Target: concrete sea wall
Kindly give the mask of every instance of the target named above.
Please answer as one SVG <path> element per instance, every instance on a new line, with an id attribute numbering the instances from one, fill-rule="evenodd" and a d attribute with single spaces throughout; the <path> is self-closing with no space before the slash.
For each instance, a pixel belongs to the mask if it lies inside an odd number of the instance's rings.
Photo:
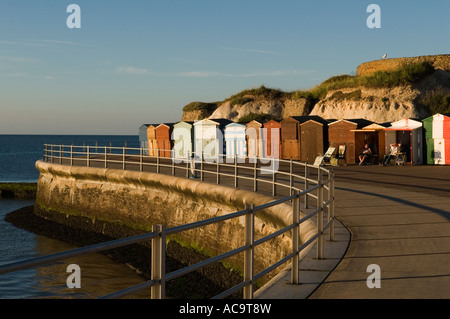
<path id="1" fill-rule="evenodd" d="M 151 173 L 85 167 L 67 166 L 39 161 L 35 164 L 40 173 L 36 198 L 35 213 L 44 218 L 114 237 L 120 237 L 126 234 L 150 231 L 153 224 L 164 224 L 168 228 L 231 213 L 245 208 L 247 204 L 261 205 L 270 202 L 272 198 L 253 192 L 215 185 L 195 180 Z M 244 217 L 173 235 L 169 239 L 195 249 L 211 257 L 244 245 Z M 282 204 L 257 213 L 255 221 L 255 233 L 257 238 L 275 231 L 289 224 L 292 219 L 292 210 L 290 205 Z M 291 236 L 283 236 L 269 241 L 255 250 L 255 273 L 269 266 L 291 252 Z M 300 232 L 302 242 L 308 240 L 316 231 L 316 225 L 312 222 L 302 224 Z M 242 255 L 227 262 L 235 269 L 241 270 L 243 266 Z M 122 229 L 128 229 L 123 234 Z"/>

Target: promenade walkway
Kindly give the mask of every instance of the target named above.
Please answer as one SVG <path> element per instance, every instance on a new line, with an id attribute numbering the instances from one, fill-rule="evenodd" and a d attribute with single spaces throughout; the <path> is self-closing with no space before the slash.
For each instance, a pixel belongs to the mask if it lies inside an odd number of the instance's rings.
<path id="1" fill-rule="evenodd" d="M 350 166 L 328 167 L 334 170 L 336 176 L 335 193 L 335 215 L 338 220 L 335 230 L 335 241 L 325 241 L 324 255 L 325 259 L 317 261 L 315 249 L 310 249 L 300 261 L 300 275 L 301 285 L 290 285 L 289 271 L 282 272 L 268 285 L 256 293 L 255 298 L 301 299 L 305 298 L 316 299 L 362 299 L 389 298 L 393 299 L 450 298 L 450 166 L 391 166 L 389 167 L 348 165 Z M 378 265 L 380 270 L 380 288 L 368 288 L 367 278 L 373 274 L 367 270 L 369 265 Z M 272 188 L 268 185 L 261 184 L 257 191 L 269 195 Z M 233 178 L 221 178 L 221 184 L 233 186 Z M 251 189 L 251 181 L 241 181 L 238 187 Z M 205 177 L 206 182 L 214 183 L 214 176 Z M 160 172 L 170 174 L 170 168 L 165 168 Z M 277 197 L 286 196 L 281 190 Z M 177 174 L 182 175 L 186 172 L 181 171 Z"/>
<path id="2" fill-rule="evenodd" d="M 343 258 L 338 262 L 329 257 L 327 262 L 338 265 L 321 283 L 326 273 L 317 268 L 317 264 L 326 265 L 323 261 L 314 260 L 314 255 L 307 257 L 300 269 L 304 271 L 303 280 L 304 284 L 296 288 L 281 279 L 262 294 L 259 298 L 302 298 L 313 289 L 314 284 L 318 288 L 306 297 L 313 299 L 399 299 L 403 298 L 412 299 L 445 299 L 450 298 L 450 167 L 419 166 L 411 167 L 346 166 L 334 168 L 336 176 L 336 196 L 335 215 L 351 233 L 351 240 Z M 367 267 L 373 264 L 380 266 L 380 288 L 368 288 L 367 281 L 372 272 L 367 272 Z M 328 243 L 326 249 L 340 253 L 344 246 L 338 244 L 346 239 L 337 235 L 337 243 Z M 329 252 L 324 256 L 330 256 Z"/>

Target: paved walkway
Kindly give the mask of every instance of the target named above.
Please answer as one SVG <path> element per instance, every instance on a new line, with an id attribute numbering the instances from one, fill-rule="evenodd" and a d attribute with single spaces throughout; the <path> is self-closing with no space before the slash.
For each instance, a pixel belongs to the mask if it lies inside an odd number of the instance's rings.
<path id="1" fill-rule="evenodd" d="M 293 286 L 289 284 L 287 274 L 282 274 L 274 284 L 258 297 L 264 298 L 357 299 L 369 299 L 382 298 L 389 299 L 450 298 L 450 167 L 434 167 L 430 166 L 402 167 L 347 166 L 335 168 L 336 179 L 336 216 L 351 233 L 349 246 L 345 245 L 345 231 L 339 230 L 335 242 L 327 242 L 325 253 L 326 259 L 321 261 L 315 260 L 315 252 L 311 251 L 303 261 L 303 285 Z M 367 272 L 367 266 L 375 264 L 380 267 L 380 288 L 368 288 L 367 281 L 372 272 Z M 338 256 L 345 252 L 341 261 Z"/>
<path id="2" fill-rule="evenodd" d="M 407 298 L 411 299 L 426 298 L 450 298 L 450 166 L 395 166 L 389 167 L 348 165 L 350 166 L 331 167 L 336 173 L 336 193 L 335 214 L 339 221 L 336 226 L 336 237 L 334 242 L 325 241 L 324 260 L 316 260 L 315 246 L 307 252 L 300 262 L 300 275 L 301 285 L 290 285 L 290 276 L 289 269 L 279 274 L 269 285 L 257 292 L 256 298 L 304 299 L 359 298 L 363 299 L 386 298 Z M 367 267 L 374 264 L 380 267 L 380 288 L 368 288 L 367 279 L 372 273 L 367 271 Z M 232 178 L 222 178 L 221 184 L 232 185 Z M 270 187 L 261 185 L 259 192 L 270 193 Z M 205 180 L 212 182 L 214 178 L 209 177 Z"/>

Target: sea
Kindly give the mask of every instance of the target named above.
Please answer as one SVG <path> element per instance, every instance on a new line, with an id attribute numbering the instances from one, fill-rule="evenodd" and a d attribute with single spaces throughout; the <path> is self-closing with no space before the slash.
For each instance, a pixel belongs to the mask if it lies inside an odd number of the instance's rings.
<path id="1" fill-rule="evenodd" d="M 103 254 L 90 254 L 85 256 L 70 258 L 51 264 L 0 275 L 0 299 L 94 299 L 145 281 L 131 266 L 115 262 Z M 38 181 L 39 173 L 35 166 L 35 162 L 43 158 L 43 144 L 116 146 L 139 147 L 139 136 L 97 135 L 0 135 L 0 183 L 13 183 L 17 182 L 34 183 Z M 0 198 L 0 266 L 14 262 L 72 249 L 77 247 L 65 242 L 41 236 L 17 227 L 5 221 L 6 215 L 21 208 L 35 204 L 33 199 L 12 199 Z M 146 299 L 150 297 L 148 290 L 131 295 L 130 298 Z M 79 272 L 75 271 L 68 266 L 75 264 L 79 266 Z M 79 283 L 78 287 L 73 283 Z"/>

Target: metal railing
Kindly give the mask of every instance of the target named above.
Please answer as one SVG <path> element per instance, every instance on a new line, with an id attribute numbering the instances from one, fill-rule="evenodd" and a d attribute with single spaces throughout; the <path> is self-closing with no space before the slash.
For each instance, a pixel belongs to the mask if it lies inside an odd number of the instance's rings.
<path id="1" fill-rule="evenodd" d="M 268 183 L 272 185 L 272 193 L 276 195 L 276 186 L 281 186 L 289 190 L 289 195 L 259 206 L 247 205 L 246 209 L 218 217 L 166 229 L 165 225 L 154 225 L 152 232 L 144 234 L 93 245 L 0 266 L 0 274 L 38 266 L 67 258 L 95 252 L 99 252 L 145 241 L 151 240 L 151 279 L 140 284 L 113 293 L 101 298 L 119 298 L 146 288 L 151 288 L 151 298 L 156 299 L 164 298 L 166 282 L 209 265 L 243 253 L 243 281 L 213 298 L 225 298 L 243 289 L 243 299 L 253 299 L 255 281 L 290 261 L 291 265 L 291 284 L 299 284 L 299 254 L 313 243 L 317 241 L 317 259 L 324 259 L 324 241 L 325 231 L 329 230 L 329 240 L 334 241 L 334 173 L 330 170 L 303 163 L 273 159 L 279 164 L 283 163 L 290 171 L 286 172 L 273 170 L 271 178 L 261 178 L 264 168 L 257 165 L 248 165 L 251 159 L 247 159 L 238 165 L 238 158 L 234 157 L 234 162 L 230 164 L 221 162 L 213 163 L 191 157 L 178 167 L 172 158 L 172 164 L 164 163 L 158 155 L 154 157 L 145 155 L 146 151 L 142 149 L 119 148 L 123 152 L 117 152 L 118 148 L 102 147 L 102 152 L 94 151 L 92 146 L 83 146 L 84 151 L 76 150 L 76 146 L 66 146 L 44 145 L 44 161 L 66 165 L 75 165 L 108 167 L 121 165 L 123 169 L 133 168 L 142 171 L 147 167 L 154 167 L 159 174 L 161 169 L 169 167 L 175 176 L 175 168 L 182 168 L 188 176 L 198 173 L 203 181 L 205 173 L 216 175 L 216 182 L 220 182 L 219 177 L 233 177 L 236 186 L 239 179 L 243 178 L 252 181 L 254 189 L 258 189 L 258 182 Z M 169 273 L 165 271 L 166 236 L 233 219 L 245 217 L 244 235 L 244 245 L 217 256 Z M 290 224 L 262 238 L 255 239 L 255 217 L 258 212 L 284 203 L 292 203 L 292 220 Z M 267 268 L 255 274 L 254 264 L 256 247 L 282 234 L 290 235 L 292 243 L 292 252 Z M 304 243 L 300 243 L 300 225 L 315 216 L 317 217 L 317 232 Z M 304 196 L 304 208 L 308 207 L 308 196 L 316 199 L 315 208 L 308 209 L 308 214 L 301 219 L 301 200 Z M 298 164 L 304 168 L 305 176 L 294 174 L 294 169 Z M 244 176 L 238 172 L 244 169 L 252 171 L 254 176 Z M 304 191 L 299 188 L 294 178 L 301 178 Z M 309 171 L 317 169 L 316 179 L 309 177 Z M 284 182 L 277 181 L 275 174 L 279 174 L 285 177 Z M 210 164 L 216 167 L 214 171 L 206 169 Z M 329 217 L 324 225 L 324 212 Z M 328 179 L 324 181 L 324 173 L 328 175 Z M 328 193 L 325 199 L 324 189 Z"/>

